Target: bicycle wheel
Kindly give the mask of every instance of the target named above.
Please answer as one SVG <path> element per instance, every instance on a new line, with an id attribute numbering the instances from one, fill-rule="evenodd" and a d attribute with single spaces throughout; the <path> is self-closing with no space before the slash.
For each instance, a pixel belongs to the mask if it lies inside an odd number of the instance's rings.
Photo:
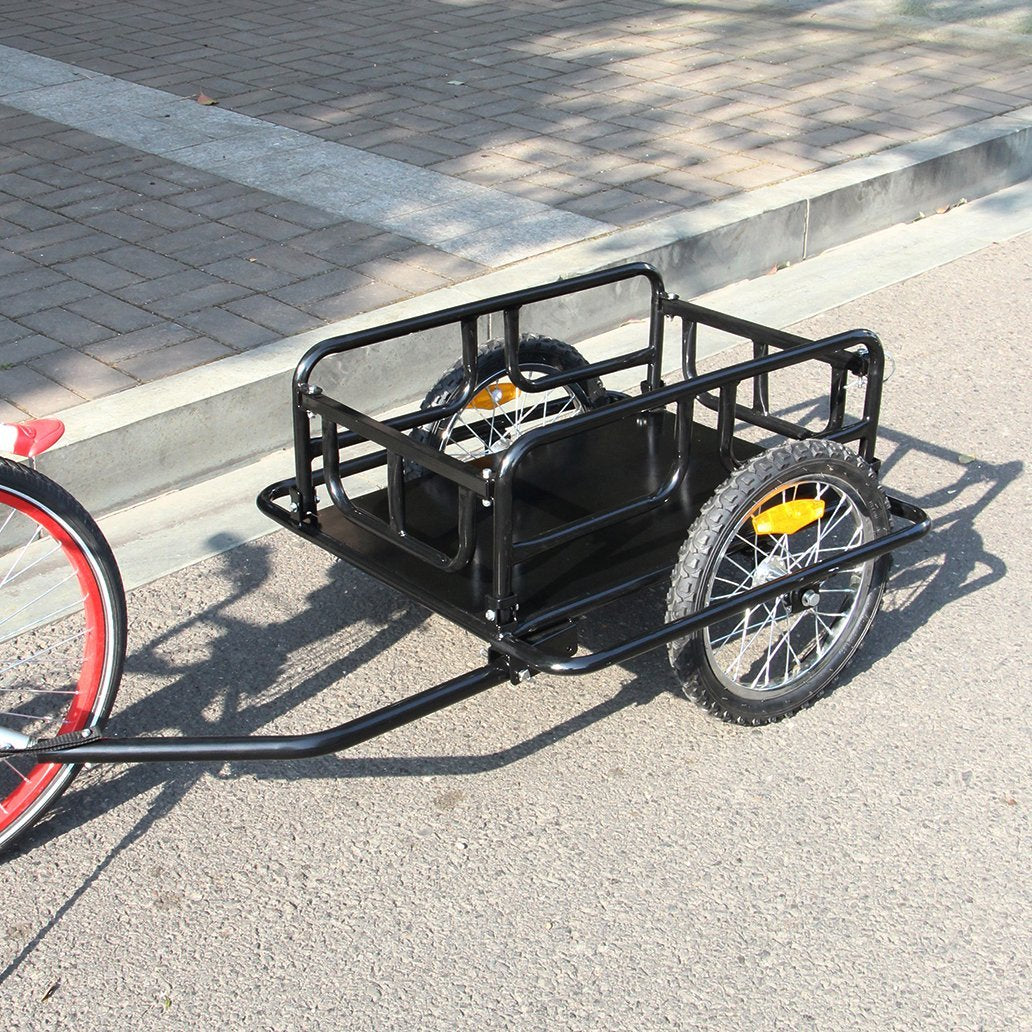
<path id="1" fill-rule="evenodd" d="M 600 380 L 593 378 L 540 392 L 524 392 L 511 383 L 506 372 L 502 341 L 491 341 L 480 349 L 478 360 L 478 379 L 470 401 L 453 416 L 429 427 L 415 430 L 412 436 L 461 460 L 470 460 L 501 451 L 528 430 L 553 423 L 596 406 L 603 400 L 604 393 Z M 580 369 L 588 363 L 573 346 L 551 338 L 527 335 L 521 338 L 519 346 L 520 371 L 530 380 L 549 374 Z M 425 409 L 446 404 L 454 399 L 465 385 L 461 362 L 443 375 L 428 393 L 421 406 Z"/>
<path id="2" fill-rule="evenodd" d="M 675 566 L 668 601 L 667 621 L 695 612 L 884 535 L 891 527 L 887 504 L 870 467 L 841 444 L 819 440 L 793 442 L 761 454 L 731 476 L 699 512 Z M 811 588 L 790 593 L 721 620 L 670 645 L 670 660 L 686 694 L 727 721 L 756 725 L 779 720 L 819 697 L 859 647 L 880 605 L 889 562 L 887 556 L 835 572 Z"/>
<path id="3" fill-rule="evenodd" d="M 126 619 L 124 593 L 113 554 L 92 518 L 65 490 L 35 470 L 0 459 L 0 725 L 22 736 L 45 738 L 102 725 L 112 705 L 121 674 L 126 644 Z M 0 753 L 0 850 L 9 845 L 35 823 L 67 787 L 79 768 L 75 765 L 36 763 L 28 756 Z"/>

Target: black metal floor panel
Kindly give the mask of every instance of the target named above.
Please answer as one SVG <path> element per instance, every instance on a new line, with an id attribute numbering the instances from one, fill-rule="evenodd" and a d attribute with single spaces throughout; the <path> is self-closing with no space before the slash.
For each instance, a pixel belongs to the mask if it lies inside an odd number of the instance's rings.
<path id="1" fill-rule="evenodd" d="M 604 510 L 656 491 L 668 479 L 674 463 L 674 415 L 664 412 L 614 422 L 535 450 L 523 460 L 514 494 L 515 541 L 526 539 L 593 512 Z M 667 575 L 698 509 L 729 474 L 719 459 L 716 432 L 696 425 L 688 474 L 677 495 L 648 513 L 548 550 L 515 566 L 514 589 L 519 601 L 519 623 L 524 623 L 540 612 L 646 574 Z M 332 505 L 319 510 L 320 530 L 311 539 L 425 605 L 488 638 L 494 626 L 483 617 L 492 604 L 492 508 L 482 508 L 478 514 L 476 551 L 469 567 L 456 573 L 442 572 L 349 521 Z M 406 522 L 411 534 L 450 554 L 456 549 L 456 488 L 441 478 L 428 474 L 406 486 Z M 355 498 L 355 503 L 373 515 L 387 519 L 386 490 Z M 738 454 L 746 457 L 759 450 L 737 441 Z"/>

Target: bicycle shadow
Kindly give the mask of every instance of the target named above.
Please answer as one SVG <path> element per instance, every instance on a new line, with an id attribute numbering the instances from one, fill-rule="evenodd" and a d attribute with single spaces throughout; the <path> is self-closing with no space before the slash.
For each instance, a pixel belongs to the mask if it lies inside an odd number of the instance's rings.
<path id="1" fill-rule="evenodd" d="M 125 668 L 130 675 L 175 673 L 173 681 L 117 710 L 107 731 L 125 736 L 132 734 L 225 735 L 255 734 L 357 671 L 427 622 L 428 614 L 382 584 L 343 564 L 331 564 L 327 581 L 309 594 L 305 609 L 275 625 L 254 625 L 231 613 L 234 605 L 268 583 L 270 572 L 270 546 L 249 543 L 218 557 L 235 587 L 202 612 L 180 621 L 131 653 Z M 11 977 L 107 869 L 177 807 L 203 776 L 228 777 L 247 775 L 274 779 L 413 776 L 472 773 L 513 763 L 576 733 L 627 706 L 644 704 L 669 687 L 657 678 L 655 657 L 645 657 L 632 681 L 613 698 L 497 753 L 480 756 L 361 758 L 344 763 L 335 755 L 306 760 L 252 763 L 154 763 L 93 769 L 94 778 L 81 774 L 60 803 L 10 851 L 8 861 L 52 844 L 107 812 L 154 793 L 143 813 L 101 859 L 76 889 L 0 973 L 0 986 Z M 378 628 L 360 644 L 273 697 L 256 702 L 251 696 L 278 682 L 292 655 L 340 629 L 343 620 L 353 627 L 369 622 Z M 163 648 L 189 629 L 203 627 L 214 640 L 211 660 L 175 665 Z M 217 703 L 218 716 L 203 715 Z M 241 685 L 256 685 L 252 693 Z"/>
<path id="2" fill-rule="evenodd" d="M 255 543 L 236 548 L 217 559 L 233 588 L 201 612 L 185 618 L 134 650 L 127 663 L 129 674 L 172 677 L 160 688 L 117 711 L 109 729 L 118 734 L 254 735 L 355 673 L 425 624 L 428 614 L 382 584 L 340 563 L 331 564 L 326 579 L 308 594 L 304 608 L 277 623 L 255 625 L 233 611 L 241 601 L 269 584 L 272 572 L 269 544 Z M 661 649 L 622 665 L 630 676 L 612 697 L 495 751 L 481 753 L 343 758 L 335 755 L 307 760 L 252 763 L 141 764 L 106 770 L 94 779 L 75 782 L 63 802 L 12 851 L 11 859 L 55 841 L 110 810 L 153 793 L 141 815 L 62 906 L 0 974 L 2 985 L 115 860 L 171 813 L 205 774 L 232 778 L 246 773 L 259 779 L 380 778 L 483 773 L 517 763 L 631 707 L 645 705 L 676 687 Z M 842 685 L 880 661 L 928 620 L 929 615 L 997 582 L 1008 571 L 1004 560 L 988 551 L 974 521 L 1024 470 L 1019 460 L 996 464 L 967 460 L 953 452 L 889 429 L 883 431 L 883 476 L 891 482 L 896 466 L 919 459 L 935 465 L 920 494 L 906 496 L 931 514 L 934 529 L 911 548 L 892 574 L 886 604 L 892 619 L 878 619 L 867 642 L 840 679 Z M 588 649 L 624 639 L 662 616 L 663 586 L 594 623 L 581 638 Z M 307 670 L 290 687 L 265 697 L 290 671 L 292 658 L 346 627 L 353 630 L 367 624 L 375 629 L 354 646 L 317 669 Z M 212 655 L 183 662 L 170 659 L 177 637 L 202 629 Z M 480 664 L 471 651 L 470 667 Z"/>

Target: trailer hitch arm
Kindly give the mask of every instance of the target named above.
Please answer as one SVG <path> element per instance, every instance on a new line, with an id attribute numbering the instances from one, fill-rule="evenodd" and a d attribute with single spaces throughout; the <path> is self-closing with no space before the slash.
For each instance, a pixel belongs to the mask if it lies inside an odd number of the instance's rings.
<path id="1" fill-rule="evenodd" d="M 307 734 L 218 737 L 145 737 L 124 739 L 92 737 L 84 739 L 81 732 L 40 741 L 27 748 L 1 750 L 0 755 L 31 754 L 40 762 L 63 763 L 111 763 L 183 760 L 211 761 L 286 759 L 298 759 L 338 752 L 466 699 L 510 679 L 510 662 L 500 657 L 482 667 L 332 728 Z"/>

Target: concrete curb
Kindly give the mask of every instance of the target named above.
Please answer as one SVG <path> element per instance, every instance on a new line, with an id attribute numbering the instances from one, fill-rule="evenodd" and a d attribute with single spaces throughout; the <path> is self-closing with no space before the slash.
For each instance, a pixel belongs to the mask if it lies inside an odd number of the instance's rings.
<path id="1" fill-rule="evenodd" d="M 64 440 L 39 463 L 95 513 L 109 512 L 235 467 L 284 446 L 290 440 L 289 376 L 305 349 L 327 337 L 627 261 L 649 260 L 663 272 L 668 288 L 688 298 L 805 258 L 960 200 L 984 196 L 1032 176 L 1032 107 L 641 226 L 592 238 L 449 287 L 79 407 L 60 415 L 70 427 Z M 339 379 L 347 382 L 349 395 L 372 407 L 401 404 L 418 395 L 458 354 L 454 335 L 439 333 L 406 343 L 405 354 L 367 351 L 340 362 Z M 640 289 L 623 285 L 609 291 L 576 296 L 525 312 L 523 327 L 574 341 L 586 339 L 647 312 Z"/>
<path id="2" fill-rule="evenodd" d="M 915 222 L 898 224 L 832 249 L 804 263 L 724 287 L 699 297 L 700 304 L 720 311 L 741 312 L 760 324 L 788 327 L 892 285 L 1015 237 L 1032 232 L 1032 183 L 1031 179 L 942 214 Z M 101 519 L 101 526 L 115 551 L 126 587 L 131 589 L 189 564 L 273 532 L 277 527 L 256 508 L 253 497 L 265 486 L 286 476 L 291 466 L 291 450 L 283 449 L 202 482 L 167 492 Z M 580 344 L 594 358 L 605 358 L 640 346 L 646 323 L 639 318 Z M 707 352 L 741 341 L 704 328 L 699 343 Z M 607 384 L 617 389 L 633 389 L 639 376 L 630 370 L 608 377 Z M 669 347 L 665 367 L 676 379 L 680 356 L 676 347 Z M 890 355 L 898 352 L 900 342 L 890 337 L 884 341 Z M 886 399 L 890 413 L 896 386 L 889 385 Z M 367 488 L 379 486 L 374 475 Z"/>

